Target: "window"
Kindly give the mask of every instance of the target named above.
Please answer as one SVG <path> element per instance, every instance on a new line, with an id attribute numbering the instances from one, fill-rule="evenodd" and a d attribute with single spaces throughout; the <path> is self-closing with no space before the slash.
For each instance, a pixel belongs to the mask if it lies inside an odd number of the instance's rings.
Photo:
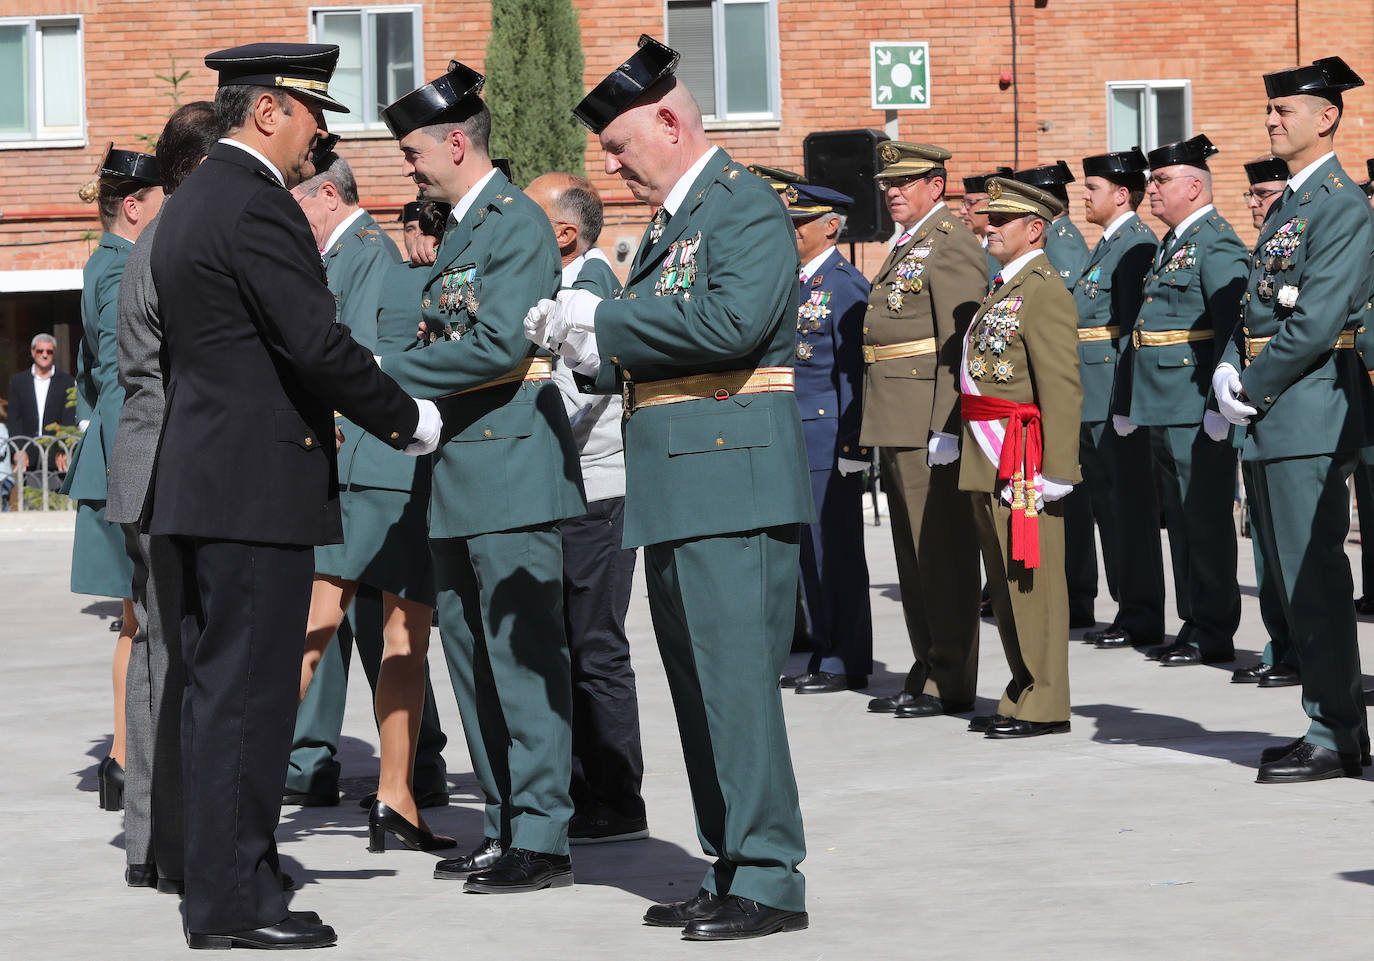
<path id="1" fill-rule="evenodd" d="M 380 113 L 383 108 L 424 83 L 421 31 L 421 9 L 416 6 L 323 7 L 311 10 L 311 35 L 315 42 L 337 44 L 340 48 L 340 59 L 330 82 L 330 94 L 350 109 L 350 113 L 331 121 L 331 127 L 346 130 L 382 127 Z"/>
<path id="2" fill-rule="evenodd" d="M 79 18 L 0 18 L 0 89 L 6 92 L 0 99 L 0 143 L 46 142 L 66 140 L 84 142 L 84 92 L 81 23 Z"/>
<path id="3" fill-rule="evenodd" d="M 1181 141 L 1190 136 L 1191 126 L 1190 82 L 1185 80 L 1164 80 L 1160 81 L 1139 81 L 1108 84 L 1108 150 L 1112 152 L 1128 150 L 1137 145 L 1147 152 L 1161 145 Z"/>
<path id="4" fill-rule="evenodd" d="M 776 120 L 779 116 L 779 77 L 776 0 L 667 0 L 667 42 L 682 54 L 677 75 L 695 95 L 707 120 Z"/>

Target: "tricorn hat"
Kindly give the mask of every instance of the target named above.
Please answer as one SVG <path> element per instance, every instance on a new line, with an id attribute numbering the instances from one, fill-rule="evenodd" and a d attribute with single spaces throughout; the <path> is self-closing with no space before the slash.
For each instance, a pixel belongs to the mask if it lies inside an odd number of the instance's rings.
<path id="1" fill-rule="evenodd" d="M 613 120 L 632 106 L 646 91 L 665 78 L 674 74 L 680 59 L 679 52 L 643 33 L 639 38 L 637 51 L 589 92 L 573 110 L 574 116 L 595 134 L 600 134 Z"/>
<path id="2" fill-rule="evenodd" d="M 456 60 L 451 60 L 446 73 L 403 96 L 382 110 L 382 119 L 394 137 L 400 140 L 416 129 L 438 123 L 462 121 L 471 116 L 480 104 L 480 94 L 485 82 L 484 76 Z"/>

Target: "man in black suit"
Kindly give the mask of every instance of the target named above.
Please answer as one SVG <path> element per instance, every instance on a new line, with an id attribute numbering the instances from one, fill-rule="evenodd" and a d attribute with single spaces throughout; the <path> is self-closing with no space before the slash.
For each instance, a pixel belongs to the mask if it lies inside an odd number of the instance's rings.
<path id="1" fill-rule="evenodd" d="M 313 175 L 310 147 L 326 133 L 322 109 L 347 111 L 327 93 L 339 49 L 333 45 L 253 44 L 208 55 L 205 63 L 220 74 L 214 110 L 226 135 L 182 185 L 160 220 L 150 257 L 164 329 L 166 406 L 162 438 L 144 516 L 149 535 L 172 535 L 182 555 L 186 587 L 182 745 L 185 804 L 185 919 L 191 948 L 300 948 L 335 943 L 335 932 L 317 918 L 287 911 L 273 835 L 278 819 L 296 704 L 313 569 L 313 546 L 342 538 L 336 479 L 333 410 L 407 454 L 434 451 L 441 424 L 434 404 L 408 398 L 338 322 L 309 224 L 287 188 Z"/>
<path id="2" fill-rule="evenodd" d="M 73 375 L 55 368 L 55 339 L 50 333 L 39 333 L 30 341 L 33 363 L 29 369 L 20 371 L 12 378 L 9 387 L 7 420 L 11 439 L 36 437 L 54 434 L 47 425 L 75 426 L 75 409 L 67 405 L 68 391 L 75 383 Z M 59 447 L 50 448 L 47 460 L 49 471 L 65 472 L 68 465 L 68 453 Z M 20 446 L 15 467 L 25 470 L 38 471 L 37 459 L 28 457 L 29 447 Z M 49 486 L 56 491 L 59 482 L 55 475 L 50 478 Z"/>

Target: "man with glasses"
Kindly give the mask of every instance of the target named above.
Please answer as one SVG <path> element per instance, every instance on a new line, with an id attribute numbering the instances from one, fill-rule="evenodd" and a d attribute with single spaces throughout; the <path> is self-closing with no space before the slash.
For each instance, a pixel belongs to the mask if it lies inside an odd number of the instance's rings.
<path id="1" fill-rule="evenodd" d="M 958 490 L 959 452 L 958 372 L 962 338 L 987 291 L 986 258 L 976 237 L 944 204 L 947 161 L 951 152 L 938 146 L 890 141 L 880 144 L 878 183 L 900 235 L 873 280 L 863 332 L 865 370 L 861 446 L 879 446 L 883 484 L 887 492 L 902 604 L 915 661 L 900 692 L 871 700 L 867 709 L 909 719 L 972 710 L 976 681 L 980 599 L 978 551 L 970 499 Z"/>
<path id="2" fill-rule="evenodd" d="M 1244 165 L 1250 187 L 1243 193 L 1243 198 L 1252 216 L 1253 224 L 1257 229 L 1261 227 L 1268 212 L 1277 198 L 1282 194 L 1287 178 L 1287 167 L 1283 161 L 1273 157 L 1263 157 Z"/>
<path id="3" fill-rule="evenodd" d="M 1246 247 L 1212 203 L 1212 177 L 1206 159 L 1218 151 L 1204 134 L 1158 148 L 1147 155 L 1152 170 L 1147 190 L 1152 213 L 1169 227 L 1145 284 L 1143 305 L 1126 341 L 1117 374 L 1112 410 L 1114 430 L 1124 439 L 1143 427 L 1152 453 L 1171 549 L 1176 602 L 1183 625 L 1174 644 L 1155 653 L 1164 667 L 1224 662 L 1234 659 L 1233 637 L 1240 620 L 1241 604 L 1236 575 L 1236 539 L 1230 511 L 1235 489 L 1236 459 L 1224 417 L 1206 409 L 1210 373 L 1234 326 L 1244 286 Z"/>
<path id="4" fill-rule="evenodd" d="M 1069 290 L 1074 287 L 1090 254 L 1081 233 L 1071 220 L 1067 188 L 1075 179 L 1067 164 L 1060 159 L 1055 164 L 1039 166 L 1015 172 L 1014 178 L 1043 190 L 1052 195 L 1061 205 L 1061 212 L 1055 216 L 1046 235 L 1045 254 Z M 1071 616 L 1070 627 L 1092 626 L 1092 623 L 1075 624 Z"/>
<path id="5" fill-rule="evenodd" d="M 987 230 L 988 226 L 988 216 L 983 210 L 989 202 L 986 186 L 989 177 L 1012 177 L 1011 167 L 999 166 L 993 172 L 970 177 L 963 178 L 964 194 L 959 206 L 959 218 L 979 240 L 986 254 L 988 269 L 988 278 L 989 284 L 1000 270 L 1000 265 L 988 250 Z"/>
<path id="6" fill-rule="evenodd" d="M 74 406 L 68 406 L 68 390 L 75 386 L 74 375 L 54 367 L 56 341 L 50 333 L 40 333 L 32 337 L 30 351 L 33 362 L 29 370 L 21 370 L 13 376 L 9 388 L 7 417 L 10 437 L 14 440 L 55 434 L 52 425 L 72 427 L 76 425 Z M 68 469 L 68 454 L 55 445 L 48 449 L 47 462 L 49 471 L 62 472 Z M 38 472 L 37 458 L 29 456 L 29 447 L 21 440 L 17 447 L 16 466 L 19 470 Z M 53 472 L 48 479 L 49 488 L 56 491 L 61 479 Z M 30 487 L 39 483 L 36 472 L 34 478 L 25 481 Z"/>

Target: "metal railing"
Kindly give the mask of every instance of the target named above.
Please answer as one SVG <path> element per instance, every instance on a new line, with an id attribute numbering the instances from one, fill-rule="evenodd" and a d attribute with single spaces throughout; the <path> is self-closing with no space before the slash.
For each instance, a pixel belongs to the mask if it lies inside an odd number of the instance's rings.
<path id="1" fill-rule="evenodd" d="M 13 436 L 4 445 L 4 456 L 0 458 L 0 487 L 8 480 L 13 486 L 4 495 L 6 509 L 12 511 L 68 511 L 76 509 L 75 501 L 58 493 L 67 470 L 72 466 L 73 454 L 80 436 L 57 437 L 51 436 L 33 437 Z"/>

